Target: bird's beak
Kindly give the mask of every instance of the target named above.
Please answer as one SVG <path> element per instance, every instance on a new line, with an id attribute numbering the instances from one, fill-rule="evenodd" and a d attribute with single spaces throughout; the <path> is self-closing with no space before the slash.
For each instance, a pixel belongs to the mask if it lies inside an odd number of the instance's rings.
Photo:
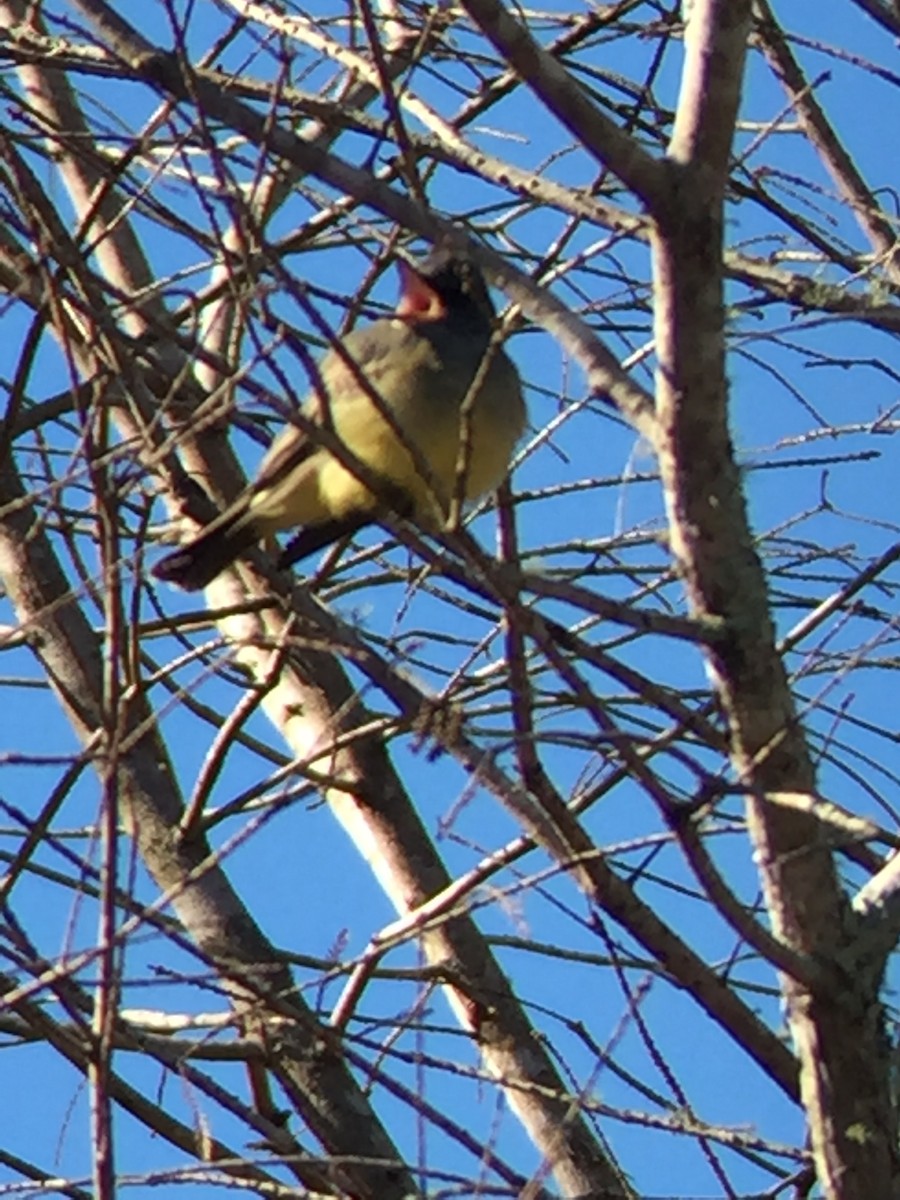
<path id="1" fill-rule="evenodd" d="M 446 305 L 440 294 L 430 281 L 421 274 L 409 263 L 402 259 L 397 259 L 400 278 L 400 291 L 395 314 L 402 318 L 413 318 L 417 320 L 438 320 L 446 317 Z"/>

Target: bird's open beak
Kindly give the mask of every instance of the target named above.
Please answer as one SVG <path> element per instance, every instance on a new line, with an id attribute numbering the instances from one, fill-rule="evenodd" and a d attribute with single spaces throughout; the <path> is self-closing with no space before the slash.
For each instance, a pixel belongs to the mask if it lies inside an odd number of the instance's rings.
<path id="1" fill-rule="evenodd" d="M 436 288 L 409 263 L 402 259 L 397 259 L 401 287 L 396 309 L 396 316 L 421 320 L 438 320 L 446 317 L 446 305 Z"/>

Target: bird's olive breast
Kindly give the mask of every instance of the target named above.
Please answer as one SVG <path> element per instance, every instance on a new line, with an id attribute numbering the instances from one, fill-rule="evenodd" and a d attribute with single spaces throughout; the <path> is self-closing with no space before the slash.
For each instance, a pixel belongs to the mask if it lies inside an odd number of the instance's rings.
<path id="1" fill-rule="evenodd" d="M 311 412 L 332 425 L 349 449 L 380 474 L 414 495 L 423 489 L 422 477 L 408 448 L 413 444 L 445 497 L 452 493 L 464 431 L 467 448 L 465 495 L 472 500 L 495 486 L 504 476 L 512 450 L 524 426 L 524 409 L 518 375 L 509 358 L 482 332 L 449 328 L 445 322 L 418 325 L 386 319 L 353 332 L 342 343 L 346 356 L 335 348 L 321 363 L 325 405 L 311 397 Z M 490 356 L 482 374 L 481 366 L 486 354 Z M 465 418 L 460 414 L 465 400 Z"/>

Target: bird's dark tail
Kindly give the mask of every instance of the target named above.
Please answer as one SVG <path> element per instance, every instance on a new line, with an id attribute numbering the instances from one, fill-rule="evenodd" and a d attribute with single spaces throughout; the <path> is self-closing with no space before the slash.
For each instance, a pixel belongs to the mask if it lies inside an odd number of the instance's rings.
<path id="1" fill-rule="evenodd" d="M 281 553 L 277 561 L 278 569 L 285 569 L 340 540 L 357 532 L 372 521 L 371 515 L 366 513 L 351 513 L 345 517 L 338 518 L 305 528 L 295 535 Z"/>
<path id="2" fill-rule="evenodd" d="M 187 591 L 195 591 L 204 588 L 239 556 L 258 542 L 260 538 L 244 508 L 224 512 L 192 540 L 164 557 L 151 570 L 156 579 L 171 583 Z"/>

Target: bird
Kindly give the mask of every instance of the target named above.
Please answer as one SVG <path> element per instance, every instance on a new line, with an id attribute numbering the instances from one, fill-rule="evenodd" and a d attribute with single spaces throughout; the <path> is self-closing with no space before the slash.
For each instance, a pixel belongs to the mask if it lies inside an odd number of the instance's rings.
<path id="1" fill-rule="evenodd" d="M 414 520 L 426 530 L 440 527 L 456 494 L 469 503 L 495 489 L 506 476 L 514 448 L 525 430 L 526 410 L 520 377 L 511 359 L 494 339 L 496 313 L 483 276 L 476 264 L 462 254 L 442 248 L 413 263 L 397 257 L 401 290 L 394 314 L 353 329 L 320 360 L 316 382 L 300 409 L 307 429 L 291 424 L 276 436 L 263 458 L 254 480 L 196 536 L 155 563 L 151 574 L 190 592 L 204 588 L 250 547 L 280 532 L 301 527 L 279 558 L 278 566 L 287 567 L 391 513 Z M 316 437 L 317 428 L 328 430 L 347 453 L 336 453 Z"/>

